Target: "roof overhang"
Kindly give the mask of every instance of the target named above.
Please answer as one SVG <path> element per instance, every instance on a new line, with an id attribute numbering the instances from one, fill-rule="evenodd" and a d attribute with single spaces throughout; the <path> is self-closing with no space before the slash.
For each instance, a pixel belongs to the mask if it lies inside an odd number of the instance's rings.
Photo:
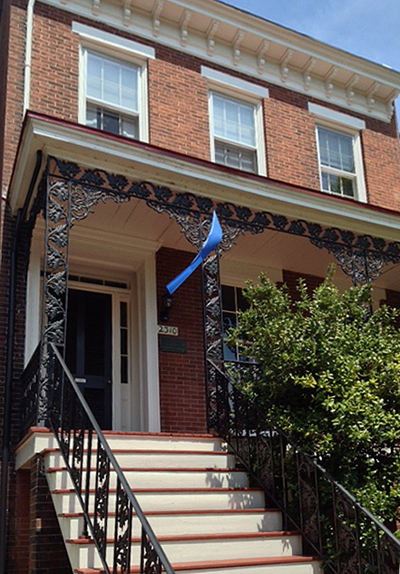
<path id="1" fill-rule="evenodd" d="M 182 192 L 188 192 L 223 202 L 230 202 L 256 210 L 266 211 L 296 219 L 303 219 L 323 225 L 353 231 L 359 234 L 367 234 L 393 241 L 400 241 L 400 216 L 398 212 L 374 207 L 354 201 L 330 196 L 320 192 L 286 184 L 264 177 L 246 173 L 150 145 L 99 131 L 85 126 L 33 113 L 28 113 L 23 126 L 9 191 L 8 201 L 14 213 L 23 206 L 36 161 L 37 150 L 41 150 L 44 158 L 52 156 L 92 168 L 102 169 L 140 181 L 144 180 Z M 42 171 L 46 167 L 43 160 Z"/>
<path id="2" fill-rule="evenodd" d="M 359 113 L 389 122 L 393 113 L 393 103 L 400 92 L 400 73 L 389 68 L 359 57 L 244 11 L 213 0 L 61 0 L 40 0 L 45 3 L 80 16 L 96 21 L 159 43 L 258 79 L 264 80 Z"/>

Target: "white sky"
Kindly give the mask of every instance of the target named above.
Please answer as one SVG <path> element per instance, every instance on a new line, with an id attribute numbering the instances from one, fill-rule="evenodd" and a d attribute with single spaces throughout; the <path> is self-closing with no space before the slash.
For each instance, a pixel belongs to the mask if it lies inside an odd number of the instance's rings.
<path id="1" fill-rule="evenodd" d="M 314 38 L 357 55 L 400 71 L 400 0 L 223 0 L 228 4 L 310 36 Z M 400 98 L 397 102 L 397 114 L 400 114 Z"/>

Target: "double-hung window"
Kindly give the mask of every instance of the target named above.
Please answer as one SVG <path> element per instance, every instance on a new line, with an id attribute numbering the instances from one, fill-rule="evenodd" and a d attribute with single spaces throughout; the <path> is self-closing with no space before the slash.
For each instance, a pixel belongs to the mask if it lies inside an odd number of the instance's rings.
<path id="1" fill-rule="evenodd" d="M 266 164 L 262 106 L 263 99 L 269 96 L 268 89 L 239 78 L 202 66 L 201 71 L 202 76 L 207 80 L 209 87 L 210 136 L 211 160 L 216 163 L 249 172 L 266 175 Z"/>
<path id="2" fill-rule="evenodd" d="M 347 197 L 353 198 L 357 197 L 357 178 L 353 145 L 354 144 L 353 137 L 344 133 L 337 132 L 317 125 L 318 142 L 320 166 L 321 186 L 323 191 Z"/>
<path id="3" fill-rule="evenodd" d="M 215 162 L 221 164 L 246 171 L 258 173 L 256 133 L 256 110 L 255 106 L 217 93 L 211 92 L 213 136 Z"/>
<path id="4" fill-rule="evenodd" d="M 86 75 L 85 91 L 86 101 L 86 125 L 134 139 L 139 139 L 139 67 L 135 65 L 116 60 L 91 51 L 85 50 Z"/>
<path id="5" fill-rule="evenodd" d="M 79 105 L 79 121 L 91 127 L 127 137 L 144 141 L 148 141 L 147 95 L 147 60 L 155 58 L 155 49 L 137 42 L 76 22 L 72 22 L 72 31 L 79 36 L 81 45 Z"/>
<path id="6" fill-rule="evenodd" d="M 316 130 L 321 189 L 325 192 L 343 197 L 356 199 L 360 201 L 366 201 L 366 196 L 362 160 L 360 131 L 366 128 L 364 121 L 334 110 L 310 103 L 309 109 L 316 117 Z"/>
<path id="7" fill-rule="evenodd" d="M 225 340 L 230 329 L 235 329 L 238 325 L 238 312 L 246 310 L 248 308 L 248 304 L 242 293 L 242 288 L 226 285 L 222 285 L 222 299 L 223 321 L 224 351 L 224 361 L 238 361 L 240 360 L 249 361 L 242 356 L 238 345 L 231 347 L 226 344 Z"/>

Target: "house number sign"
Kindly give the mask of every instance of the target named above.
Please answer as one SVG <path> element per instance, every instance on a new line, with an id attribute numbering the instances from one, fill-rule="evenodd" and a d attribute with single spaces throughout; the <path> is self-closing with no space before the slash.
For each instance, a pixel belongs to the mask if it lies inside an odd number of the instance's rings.
<path id="1" fill-rule="evenodd" d="M 179 335 L 179 331 L 178 327 L 174 326 L 164 325 L 158 325 L 158 334 L 163 335 L 173 336 L 177 337 Z"/>

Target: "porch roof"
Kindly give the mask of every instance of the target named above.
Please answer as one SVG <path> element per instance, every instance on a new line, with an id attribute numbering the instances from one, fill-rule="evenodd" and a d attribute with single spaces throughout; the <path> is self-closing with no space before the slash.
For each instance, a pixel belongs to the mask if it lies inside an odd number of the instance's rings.
<path id="1" fill-rule="evenodd" d="M 140 181 L 145 180 L 177 190 L 211 198 L 216 201 L 230 202 L 256 210 L 271 212 L 291 218 L 304 219 L 325 226 L 350 230 L 358 234 L 368 234 L 391 241 L 400 241 L 400 215 L 398 211 L 380 208 L 348 199 L 330 196 L 318 191 L 300 187 L 265 177 L 247 173 L 151 145 L 104 132 L 78 124 L 28 111 L 22 130 L 11 181 L 8 200 L 14 213 L 23 206 L 36 160 L 36 152 L 41 150 L 44 158 L 51 155 L 92 168 L 102 169 Z M 46 164 L 43 160 L 42 171 Z"/>

